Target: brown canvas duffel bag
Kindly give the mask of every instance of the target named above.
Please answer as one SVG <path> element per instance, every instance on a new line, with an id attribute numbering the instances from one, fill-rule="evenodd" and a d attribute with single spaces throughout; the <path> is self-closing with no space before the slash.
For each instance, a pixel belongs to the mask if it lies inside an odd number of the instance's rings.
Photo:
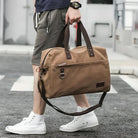
<path id="1" fill-rule="evenodd" d="M 110 89 L 110 78 L 109 63 L 106 51 L 106 49 L 101 47 L 92 47 L 92 46 L 87 33 L 84 27 L 81 22 L 78 23 L 77 40 L 77 47 L 73 49 L 70 50 L 68 45 L 69 41 L 69 24 L 66 25 L 62 31 L 58 40 L 56 47 L 47 49 L 43 51 L 42 51 L 40 68 L 38 86 L 40 93 L 42 97 L 46 102 L 48 104 L 58 111 L 65 114 L 74 116 L 77 115 L 81 115 L 89 112 L 101 106 L 103 101 L 106 94 Z M 96 93 L 98 92 L 103 92 L 103 94 L 98 104 L 89 108 L 86 110 L 82 112 L 76 113 L 67 113 L 63 111 L 54 105 L 51 104 L 47 98 L 54 98 L 64 96 L 81 94 L 92 93 Z M 81 46 L 81 32 L 83 33 L 84 39 L 86 43 L 86 46 Z M 62 47 L 62 42 L 64 42 L 64 47 Z"/>

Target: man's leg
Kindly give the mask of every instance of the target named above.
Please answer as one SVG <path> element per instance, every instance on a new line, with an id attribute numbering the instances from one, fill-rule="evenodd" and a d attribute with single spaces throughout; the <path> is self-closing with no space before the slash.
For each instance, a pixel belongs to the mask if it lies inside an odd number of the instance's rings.
<path id="1" fill-rule="evenodd" d="M 87 128 L 97 126 L 99 124 L 98 121 L 97 117 L 94 112 L 95 111 L 90 112 L 90 113 L 80 116 L 73 117 L 75 118 L 70 122 L 64 125 L 60 126 L 60 131 L 69 132 L 73 132 L 81 130 Z M 80 112 L 87 109 L 89 106 L 89 104 L 87 98 L 85 94 L 81 94 L 79 95 L 75 95 L 74 97 L 76 102 L 78 106 L 77 108 L 77 112 Z"/>
<path id="2" fill-rule="evenodd" d="M 73 132 L 81 130 L 86 128 L 93 127 L 98 125 L 98 121 L 97 117 L 94 112 L 95 111 L 93 111 L 89 113 L 84 115 L 74 117 L 74 119 L 70 122 L 64 125 L 60 126 L 60 131 L 69 132 Z M 74 97 L 78 106 L 77 108 L 77 112 L 80 112 L 87 109 L 89 106 L 89 104 L 87 98 L 85 94 L 80 94 L 82 95 L 75 95 Z"/>
<path id="3" fill-rule="evenodd" d="M 37 70 L 39 66 L 37 66 L 33 65 L 32 68 L 33 66 L 34 80 L 34 98 L 33 103 L 34 101 L 33 106 L 33 112 L 40 115 L 43 114 L 44 114 L 45 108 L 46 103 L 45 102 L 41 97 L 40 93 L 39 93 L 37 85 L 38 79 L 38 71 Z"/>
<path id="4" fill-rule="evenodd" d="M 75 95 L 74 97 L 76 102 L 78 106 L 83 107 L 81 108 L 89 107 L 89 104 L 87 98 L 85 94 L 81 94 L 79 95 Z"/>
<path id="5" fill-rule="evenodd" d="M 19 134 L 45 134 L 46 132 L 46 125 L 44 121 L 44 114 L 43 116 L 45 109 L 45 105 L 46 105 L 42 98 L 41 97 L 40 93 L 39 93 L 37 85 L 38 79 L 38 74 L 37 70 L 39 66 L 34 66 L 33 64 L 34 80 L 34 99 L 33 110 L 28 117 L 23 119 L 21 122 L 16 124 L 12 126 L 8 126 L 4 129 L 8 132 Z"/>

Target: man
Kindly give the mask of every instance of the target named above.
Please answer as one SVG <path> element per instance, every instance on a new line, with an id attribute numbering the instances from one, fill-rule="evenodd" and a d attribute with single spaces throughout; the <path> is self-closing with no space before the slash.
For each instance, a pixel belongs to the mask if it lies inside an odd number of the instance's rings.
<path id="1" fill-rule="evenodd" d="M 71 24 L 75 22 L 79 22 L 81 17 L 79 9 L 81 5 L 78 0 L 38 0 L 34 1 L 35 8 L 37 15 L 38 19 L 37 28 L 37 35 L 33 54 L 32 59 L 32 64 L 34 76 L 34 97 L 33 110 L 27 118 L 25 118 L 19 123 L 15 125 L 11 126 L 7 126 L 5 129 L 6 131 L 18 134 L 45 134 L 46 132 L 46 125 L 44 121 L 44 119 L 45 103 L 41 97 L 37 87 L 38 75 L 37 69 L 39 66 L 41 55 L 42 50 L 52 47 L 54 47 L 57 41 L 59 35 L 61 31 L 65 25 L 65 23 L 69 22 Z M 98 121 L 96 115 L 92 112 L 85 115 L 74 117 L 74 120 L 69 123 L 65 125 L 60 126 L 60 131 L 70 132 L 74 132 L 85 128 L 92 127 L 98 125 Z M 81 95 L 74 96 L 76 102 L 78 106 L 77 111 L 82 111 L 89 107 L 89 105 L 87 100 L 86 95 L 83 94 Z"/>

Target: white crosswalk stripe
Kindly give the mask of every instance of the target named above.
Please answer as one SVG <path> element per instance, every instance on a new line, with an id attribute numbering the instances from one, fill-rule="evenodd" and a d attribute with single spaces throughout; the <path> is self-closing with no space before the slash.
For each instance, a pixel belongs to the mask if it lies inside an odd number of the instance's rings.
<path id="1" fill-rule="evenodd" d="M 28 91 L 26 92 L 31 91 L 32 93 L 33 89 L 33 83 L 34 77 L 30 75 L 31 76 L 20 76 L 13 84 L 11 88 L 11 91 L 23 92 Z M 137 92 L 138 92 L 138 78 L 132 75 L 112 75 L 112 77 L 116 76 L 119 77 L 124 81 L 133 89 Z M 118 93 L 114 87 L 114 86 L 111 85 L 110 93 L 109 91 L 108 94 L 116 94 Z M 0 80 L 2 80 L 5 76 L 6 75 L 0 75 Z"/>
<path id="2" fill-rule="evenodd" d="M 112 94 L 117 94 L 118 93 L 112 85 L 111 86 L 109 93 Z"/>
<path id="3" fill-rule="evenodd" d="M 0 80 L 2 80 L 5 76 L 4 75 L 0 75 Z"/>
<path id="4" fill-rule="evenodd" d="M 16 82 L 14 82 L 13 87 L 12 85 L 11 91 L 25 91 L 23 92 L 28 91 L 33 91 L 33 76 L 22 76 L 18 78 Z M 109 93 L 112 94 L 117 94 L 117 92 L 113 86 L 111 84 L 111 88 Z"/>
<path id="5" fill-rule="evenodd" d="M 22 76 L 18 78 L 16 82 L 14 82 L 13 87 L 12 85 L 11 91 L 25 91 L 23 92 L 28 91 L 33 91 L 33 78 L 34 80 L 33 76 Z"/>
<path id="6" fill-rule="evenodd" d="M 138 78 L 134 77 L 136 76 L 128 75 L 120 75 L 120 78 L 123 80 L 137 92 L 138 92 Z"/>

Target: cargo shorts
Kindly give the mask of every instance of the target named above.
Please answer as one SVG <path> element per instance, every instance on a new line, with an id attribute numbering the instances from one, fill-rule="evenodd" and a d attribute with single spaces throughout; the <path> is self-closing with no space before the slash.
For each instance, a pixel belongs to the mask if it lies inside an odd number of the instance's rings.
<path id="1" fill-rule="evenodd" d="M 55 10 L 45 11 L 41 13 L 37 13 L 37 18 L 35 15 L 34 19 L 34 23 L 37 33 L 36 39 L 35 41 L 35 45 L 33 50 L 32 61 L 32 65 L 34 65 L 39 66 L 40 64 L 41 55 L 42 51 L 46 49 L 55 47 L 56 44 L 60 33 L 63 28 L 64 28 L 65 24 L 65 17 L 67 10 L 68 9 L 57 9 Z"/>

